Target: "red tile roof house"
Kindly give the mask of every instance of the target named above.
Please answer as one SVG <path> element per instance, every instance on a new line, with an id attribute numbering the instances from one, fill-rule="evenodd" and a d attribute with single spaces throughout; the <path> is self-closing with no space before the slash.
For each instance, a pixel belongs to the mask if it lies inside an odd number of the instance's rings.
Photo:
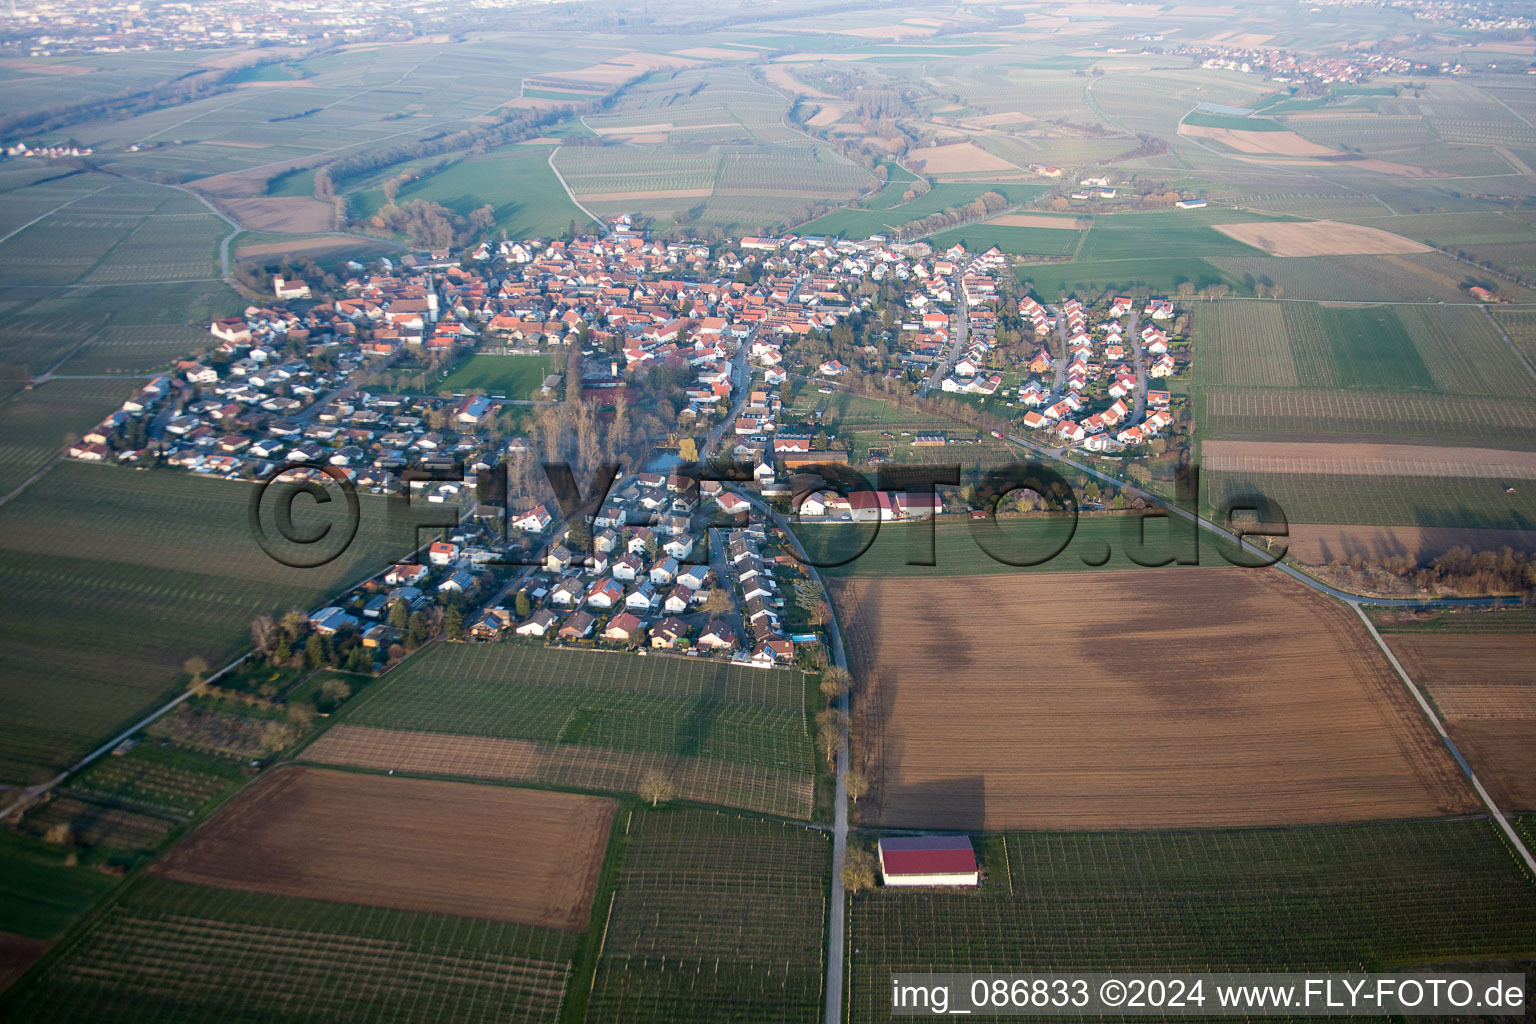
<path id="1" fill-rule="evenodd" d="M 884 837 L 879 840 L 878 851 L 882 877 L 886 886 L 974 886 L 979 884 L 979 871 L 973 848 L 966 836 L 919 836 L 915 837 Z"/>

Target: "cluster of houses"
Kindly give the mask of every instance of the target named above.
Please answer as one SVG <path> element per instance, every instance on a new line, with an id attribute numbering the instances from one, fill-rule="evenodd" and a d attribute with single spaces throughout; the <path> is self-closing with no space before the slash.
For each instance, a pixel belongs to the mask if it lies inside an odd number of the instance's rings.
<path id="1" fill-rule="evenodd" d="M 755 506 L 713 481 L 693 484 L 682 476 L 641 473 L 628 478 L 612 493 L 593 520 L 590 549 L 584 550 L 566 530 L 546 553 L 542 567 L 523 587 L 529 614 L 521 618 L 504 603 L 484 610 L 469 626 L 470 635 L 490 640 L 508 631 L 518 636 L 570 642 L 602 642 L 622 647 L 697 651 L 770 665 L 792 662 L 795 646 L 782 629 L 781 575 L 794 573 L 792 558 L 764 550 L 782 548 L 783 538 L 763 521 Z M 731 525 L 708 532 L 693 527 L 703 513 L 722 513 Z"/>
<path id="2" fill-rule="evenodd" d="M 528 440 L 501 431 L 504 396 L 399 394 L 372 385 L 403 358 L 418 363 L 431 352 L 582 350 L 581 398 L 607 406 L 653 365 L 679 368 L 678 422 L 730 416 L 717 427 L 723 450 L 752 459 L 754 484 L 766 498 L 788 493 L 787 477 L 805 464 L 847 461 L 801 427 L 785 430 L 779 390 L 795 338 L 839 324 L 853 309 L 872 305 L 870 283 L 896 284 L 906 310 L 895 347 L 904 366 L 921 371 L 949 361 L 958 329 L 967 335 L 939 387 L 948 392 L 999 395 L 1003 378 L 986 367 L 996 343 L 997 278 L 1008 262 L 996 248 L 972 257 L 960 245 L 935 256 L 926 245 L 751 237 L 723 247 L 652 240 L 621 216 L 601 239 L 486 242 L 466 253 L 347 265 L 335 294 L 312 296 L 309 281 L 275 279 L 277 301 L 210 324 L 210 348 L 147 383 L 67 452 L 85 461 L 152 461 L 202 474 L 250 478 L 296 462 L 342 473 L 361 489 L 398 492 L 400 469 L 464 467 L 465 477 L 426 484 L 426 500 L 458 504 L 475 520 L 474 473 L 529 450 Z M 573 545 L 546 506 L 516 510 L 508 520 L 519 544 L 535 538 L 544 563 L 525 593 L 536 607 L 523 619 L 502 605 L 477 610 L 468 632 L 721 652 L 772 664 L 793 658 L 793 645 L 783 632 L 776 556 L 761 549 L 781 542 L 746 498 L 707 481 L 697 488 L 657 472 L 622 476 L 589 525 L 591 547 Z M 1044 344 L 1029 366 L 1037 376 L 1056 368 L 1057 382 L 1031 378 L 1019 390 L 1027 424 L 1088 448 L 1136 444 L 1169 425 L 1168 392 L 1139 390 L 1137 364 L 1152 378 L 1174 369 L 1160 322 L 1174 315 L 1171 303 L 1153 298 L 1142 311 L 1149 324 L 1137 331 L 1129 299 L 1116 299 L 1097 321 L 1075 300 L 1055 312 L 1026 297 L 1018 310 L 1040 339 L 1065 326 L 1067 359 L 1059 365 Z M 358 629 L 369 647 L 393 642 L 387 609 L 402 598 L 413 610 L 457 594 L 478 596 L 494 580 L 497 539 L 471 525 L 418 565 L 402 564 L 354 600 L 316 611 L 316 630 Z M 933 494 L 812 495 L 800 514 L 863 520 L 925 517 L 942 510 Z M 694 524 L 705 515 L 723 517 L 732 527 L 723 550 L 711 551 Z M 1091 409 L 1081 394 L 1108 375 L 1107 405 Z M 833 381 L 849 369 L 833 358 L 807 371 Z M 913 445 L 948 444 L 945 434 L 929 431 Z"/>
<path id="3" fill-rule="evenodd" d="M 1176 368 L 1165 332 L 1153 322 L 1142 327 L 1133 339 L 1127 339 L 1124 318 L 1134 311 L 1131 297 L 1115 297 L 1097 323 L 1090 322 L 1089 312 L 1076 298 L 1065 301 L 1058 318 L 1028 296 L 1021 301 L 1020 312 L 1041 336 L 1062 325 L 1066 336 L 1066 355 L 1059 386 L 1046 385 L 1037 377 L 1025 381 L 1018 391 L 1018 401 L 1029 409 L 1021 420 L 1026 428 L 1049 432 L 1064 443 L 1097 452 L 1139 445 L 1162 432 L 1172 421 L 1169 391 L 1145 388 L 1137 367 L 1139 361 L 1146 378 L 1167 378 Z M 1173 318 L 1175 308 L 1167 299 L 1151 298 L 1140 312 L 1154 322 Z M 1091 381 L 1109 380 L 1103 391 L 1107 405 L 1090 413 L 1082 394 Z M 1047 350 L 1042 350 L 1029 365 L 1032 372 L 1043 373 L 1055 364 Z M 1139 404 L 1147 410 L 1139 423 L 1130 423 Z"/>

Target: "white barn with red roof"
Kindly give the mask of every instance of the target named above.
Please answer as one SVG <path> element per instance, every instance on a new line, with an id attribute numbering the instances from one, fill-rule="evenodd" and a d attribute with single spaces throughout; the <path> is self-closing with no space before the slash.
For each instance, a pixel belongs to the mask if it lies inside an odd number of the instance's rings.
<path id="1" fill-rule="evenodd" d="M 918 836 L 914 837 L 884 837 L 879 840 L 878 853 L 883 881 L 886 886 L 974 886 L 979 884 L 979 871 L 973 847 L 967 836 Z"/>

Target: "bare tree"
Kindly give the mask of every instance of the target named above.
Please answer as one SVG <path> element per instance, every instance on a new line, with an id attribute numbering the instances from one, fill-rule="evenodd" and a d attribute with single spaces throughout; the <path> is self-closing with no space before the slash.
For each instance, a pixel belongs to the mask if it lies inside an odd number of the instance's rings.
<path id="1" fill-rule="evenodd" d="M 868 849 L 850 846 L 847 851 L 841 875 L 844 887 L 850 892 L 855 894 L 875 887 L 878 876 L 877 862 L 873 853 Z"/>
<path id="2" fill-rule="evenodd" d="M 202 685 L 209 670 L 209 666 L 203 658 L 195 656 L 184 661 L 183 668 L 190 678 L 188 685 L 188 689 L 197 689 Z"/>
<path id="3" fill-rule="evenodd" d="M 278 636 L 278 624 L 273 615 L 264 613 L 253 620 L 251 626 L 251 634 L 253 642 L 258 652 L 263 656 L 270 656 Z"/>
<path id="4" fill-rule="evenodd" d="M 823 673 L 819 685 L 820 691 L 827 700 L 829 704 L 834 702 L 841 696 L 851 690 L 853 681 L 851 674 L 845 669 L 836 665 L 828 667 Z"/>
<path id="5" fill-rule="evenodd" d="M 868 777 L 863 773 L 856 770 L 849 770 L 845 776 L 845 784 L 848 795 L 855 805 L 868 790 Z"/>
<path id="6" fill-rule="evenodd" d="M 816 718 L 816 746 L 828 763 L 829 768 L 835 767 L 836 754 L 841 748 L 843 732 L 846 722 L 846 716 L 839 711 L 829 708 L 817 713 Z"/>
<path id="7" fill-rule="evenodd" d="M 723 589 L 717 587 L 710 590 L 702 607 L 704 611 L 713 616 L 722 615 L 731 610 L 732 606 L 731 596 Z"/>
<path id="8" fill-rule="evenodd" d="M 651 803 L 652 807 L 656 807 L 662 802 L 669 802 L 677 797 L 677 787 L 670 777 L 660 770 L 651 770 L 641 780 L 638 791 L 640 795 Z"/>

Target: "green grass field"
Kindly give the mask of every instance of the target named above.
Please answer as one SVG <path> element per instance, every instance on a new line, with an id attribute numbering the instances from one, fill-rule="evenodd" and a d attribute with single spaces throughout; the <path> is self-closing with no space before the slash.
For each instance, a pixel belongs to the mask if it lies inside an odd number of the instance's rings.
<path id="1" fill-rule="evenodd" d="M 1134 260 L 1256 254 L 1262 251 L 1214 230 L 1212 224 L 1245 222 L 1271 219 L 1229 210 L 1207 210 L 1195 211 L 1166 211 L 1122 213 L 1096 217 L 1079 255 L 1083 261 Z"/>
<path id="2" fill-rule="evenodd" d="M 168 472 L 147 472 L 65 462 L 0 509 L 0 581 L 14 608 L 0 626 L 8 656 L 0 673 L 0 688 L 11 725 L 0 738 L 0 780 L 31 783 L 47 778 L 171 694 L 185 658 L 199 656 L 218 668 L 249 645 L 248 625 L 256 615 L 296 607 L 307 609 L 342 585 L 389 564 L 382 500 L 363 495 L 358 536 L 342 557 L 319 569 L 291 569 L 272 560 L 251 538 L 247 511 L 251 485 Z"/>
<path id="3" fill-rule="evenodd" d="M 936 248 L 946 249 L 958 243 L 964 245 L 969 252 L 980 252 L 994 246 L 1006 253 L 1016 255 L 1071 256 L 1084 235 L 1082 231 L 979 223 L 974 225 L 952 229 L 933 236 L 931 242 Z"/>
<path id="4" fill-rule="evenodd" d="M 554 752 L 611 752 L 619 764 L 662 757 L 695 767 L 707 782 L 690 798 L 787 814 L 808 813 L 800 802 L 814 768 L 806 717 L 804 676 L 798 672 L 741 668 L 712 660 L 551 649 L 522 643 L 446 645 L 412 660 L 343 713 L 347 725 L 530 741 Z M 587 768 L 554 769 L 540 781 L 590 788 L 623 789 L 633 785 L 620 774 L 591 774 Z M 776 795 L 739 780 L 784 780 L 792 788 Z M 725 773 L 709 766 L 732 767 Z"/>
<path id="5" fill-rule="evenodd" d="M 176 1024 L 215 1020 L 292 1020 L 295 1006 L 322 1020 L 363 1024 L 403 1021 L 437 1024 L 453 1021 L 547 1021 L 555 1017 L 564 997 L 578 935 L 512 924 L 230 891 L 147 878 L 138 881 L 54 964 L 11 992 L 0 1006 L 0 1019 L 18 1021 L 141 1022 L 151 1020 Z"/>
<path id="6" fill-rule="evenodd" d="M 1178 549 L 1166 519 L 1154 518 L 1143 524 L 1136 515 L 1092 514 L 1081 516 L 1073 533 L 1070 518 L 1029 517 L 999 520 L 995 539 L 989 531 L 989 523 L 948 515 L 933 523 L 885 523 L 874 533 L 874 524 L 802 524 L 795 529 L 812 560 L 819 562 L 852 561 L 820 570 L 832 578 L 938 577 L 1027 572 L 1063 572 L 1141 568 L 1128 554 L 1139 541 L 1137 528 L 1145 528 L 1145 555 L 1137 551 L 1144 561 L 1160 560 Z M 1199 558 L 1203 566 L 1227 565 L 1208 534 L 1200 543 Z M 1019 566 L 995 559 L 976 542 L 978 532 L 999 556 L 1019 562 L 1043 558 L 1060 549 L 1060 553 L 1035 566 Z M 912 565 L 908 562 L 929 558 L 929 529 L 933 529 L 932 556 L 935 565 Z"/>
<path id="7" fill-rule="evenodd" d="M 1368 613 L 1380 633 L 1505 634 L 1525 634 L 1536 630 L 1536 609 L 1520 607 L 1516 608 L 1487 608 L 1451 609 L 1422 613 L 1390 608 L 1368 609 Z"/>
<path id="8" fill-rule="evenodd" d="M 830 845 L 827 835 L 798 826 L 753 820 L 726 814 L 679 809 L 635 811 L 624 837 L 619 876 L 587 1014 L 590 1024 L 642 1021 L 804 1021 L 817 1019 L 822 1000 L 823 952 Z"/>
<path id="9" fill-rule="evenodd" d="M 846 208 L 838 210 L 799 226 L 796 232 L 807 235 L 824 235 L 860 239 L 877 234 L 887 234 L 898 228 L 944 209 L 963 205 L 989 191 L 999 192 L 1015 204 L 1026 202 L 1048 191 L 1046 186 L 1032 183 L 940 183 L 908 203 L 901 202 L 901 196 L 910 185 L 909 181 L 893 181 L 869 200 L 867 209 Z"/>
<path id="10" fill-rule="evenodd" d="M 903 971 L 1269 971 L 1292 970 L 1383 971 L 1425 969 L 1439 961 L 1471 962 L 1529 957 L 1536 892 L 1487 820 L 1454 820 L 1311 828 L 1148 832 L 1022 832 L 987 838 L 982 846 L 986 876 L 980 891 L 938 893 L 877 890 L 853 898 L 849 944 L 862 952 L 851 960 L 851 1021 L 889 1020 L 890 974 Z"/>
<path id="11" fill-rule="evenodd" d="M 565 231 L 573 219 L 579 227 L 587 223 L 587 217 L 572 203 L 547 162 L 553 147 L 510 145 L 487 154 L 459 159 L 440 171 L 410 183 L 401 189 L 397 201 L 420 199 L 438 203 L 464 216 L 486 203 L 495 207 L 496 227 L 514 238 L 557 235 Z M 384 202 L 381 190 L 371 189 L 357 192 L 355 210 L 369 214 Z"/>
<path id="12" fill-rule="evenodd" d="M 1202 290 L 1212 285 L 1223 285 L 1231 289 L 1231 294 L 1248 294 L 1240 280 L 1200 257 L 1154 257 L 1023 265 L 1016 269 L 1017 278 L 1041 301 L 1056 302 L 1060 295 L 1086 295 L 1108 290 L 1169 295 L 1175 294 L 1180 285 L 1187 282 Z M 1098 228 L 1089 231 L 1090 238 Z"/>
<path id="13" fill-rule="evenodd" d="M 1320 311 L 1323 326 L 1333 349 L 1339 385 L 1346 388 L 1382 388 L 1396 390 L 1434 390 L 1434 384 L 1400 319 L 1390 307 L 1323 307 Z"/>
<path id="14" fill-rule="evenodd" d="M 40 939 L 52 939 L 62 932 L 71 920 L 116 885 L 116 879 L 85 866 L 65 866 L 65 850 L 8 832 L 0 832 L 0 930 Z"/>
<path id="15" fill-rule="evenodd" d="M 1209 505 L 1223 507 L 1238 495 L 1258 492 L 1279 503 L 1288 521 L 1302 523 L 1526 530 L 1536 528 L 1536 498 L 1524 481 L 1440 476 L 1381 476 L 1292 473 L 1241 473 L 1218 471 L 1201 474 Z M 1516 483 L 1521 484 L 1512 495 L 1504 489 Z"/>
<path id="16" fill-rule="evenodd" d="M 491 355 L 475 354 L 458 366 L 436 387 L 456 392 L 479 390 L 493 396 L 519 400 L 533 397 L 547 375 L 555 369 L 553 357 L 548 354 L 536 355 Z"/>

